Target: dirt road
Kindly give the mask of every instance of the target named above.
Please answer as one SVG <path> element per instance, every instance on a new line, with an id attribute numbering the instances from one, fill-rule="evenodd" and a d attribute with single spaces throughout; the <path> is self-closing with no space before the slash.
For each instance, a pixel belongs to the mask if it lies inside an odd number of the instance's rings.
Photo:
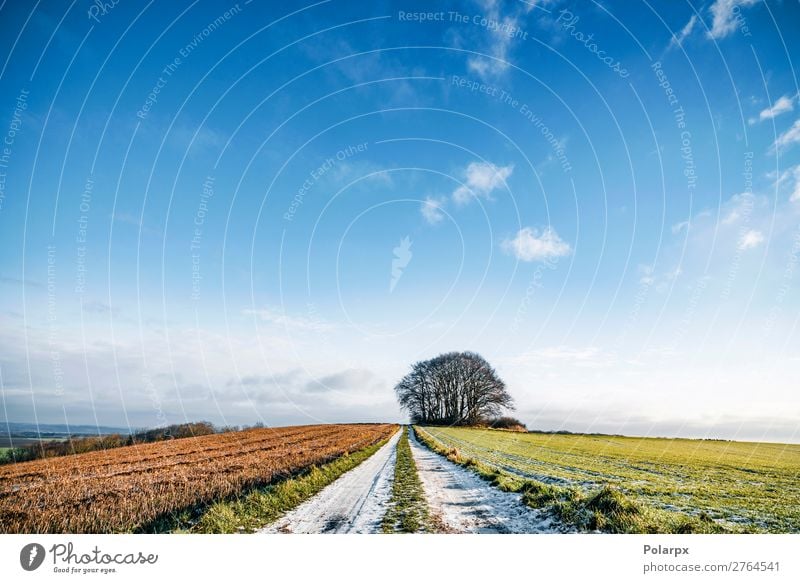
<path id="1" fill-rule="evenodd" d="M 532 509 L 521 503 L 519 494 L 504 492 L 492 486 L 472 472 L 433 452 L 417 441 L 412 432 L 410 442 L 412 451 L 425 492 L 431 514 L 444 532 L 459 533 L 533 533 L 562 532 L 562 528 L 541 510 Z"/>
<path id="2" fill-rule="evenodd" d="M 358 466 L 344 474 L 313 497 L 259 532 L 268 533 L 375 533 L 381 531 L 381 524 L 391 493 L 394 471 L 396 446 L 402 431 L 398 431 L 387 444 Z"/>
<path id="3" fill-rule="evenodd" d="M 563 527 L 542 511 L 529 508 L 520 502 L 520 495 L 501 491 L 468 470 L 431 451 L 417 441 L 411 431 L 409 437 L 412 452 L 425 493 L 435 530 L 451 533 L 529 533 L 564 532 Z M 343 475 L 316 495 L 259 532 L 269 533 L 381 533 L 382 521 L 391 497 L 397 444 L 402 432 L 398 431 L 389 442 L 361 464 Z"/>

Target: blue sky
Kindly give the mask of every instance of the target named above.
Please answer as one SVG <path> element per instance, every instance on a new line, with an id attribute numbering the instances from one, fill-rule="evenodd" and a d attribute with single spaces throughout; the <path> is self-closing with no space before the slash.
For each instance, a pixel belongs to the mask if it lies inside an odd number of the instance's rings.
<path id="1" fill-rule="evenodd" d="M 391 388 L 411 363 L 447 350 L 477 350 L 496 366 L 517 402 L 517 415 L 534 428 L 798 441 L 799 398 L 800 109 L 797 78 L 800 9 L 795 1 L 718 0 L 702 2 L 341 2 L 277 4 L 225 2 L 3 4 L 0 10 L 0 131 L 5 141 L 0 180 L 0 369 L 4 416 L 7 420 L 145 426 L 203 418 L 221 424 L 401 420 Z"/>

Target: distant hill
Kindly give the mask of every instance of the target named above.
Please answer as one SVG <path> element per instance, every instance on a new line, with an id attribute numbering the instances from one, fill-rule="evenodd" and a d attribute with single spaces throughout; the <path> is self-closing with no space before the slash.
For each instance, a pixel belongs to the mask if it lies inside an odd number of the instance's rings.
<path id="1" fill-rule="evenodd" d="M 98 435 L 119 434 L 126 435 L 130 434 L 134 431 L 126 428 L 106 426 L 82 425 L 50 424 L 43 424 L 12 422 L 0 421 L 0 436 L 33 437 L 61 437 L 81 435 Z"/>

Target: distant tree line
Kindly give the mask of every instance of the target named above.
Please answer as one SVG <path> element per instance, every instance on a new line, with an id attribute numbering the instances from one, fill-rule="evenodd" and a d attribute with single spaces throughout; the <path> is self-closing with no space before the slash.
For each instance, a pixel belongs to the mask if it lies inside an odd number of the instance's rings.
<path id="1" fill-rule="evenodd" d="M 513 400 L 507 391 L 504 383 L 488 362 L 478 354 L 471 352 L 450 352 L 414 364 L 411 371 L 396 385 L 395 390 L 401 407 L 409 413 L 412 423 L 455 425 L 485 425 L 493 418 L 497 417 L 503 409 L 513 409 Z"/>
<path id="2" fill-rule="evenodd" d="M 148 443 L 227 432 L 241 429 L 241 427 L 228 427 L 216 428 L 209 422 L 202 421 L 182 424 L 175 424 L 157 428 L 142 430 L 126 435 L 117 433 L 113 434 L 94 436 L 73 436 L 58 440 L 49 440 L 23 446 L 8 449 L 0 457 L 0 464 L 29 461 L 37 459 L 49 458 Z"/>

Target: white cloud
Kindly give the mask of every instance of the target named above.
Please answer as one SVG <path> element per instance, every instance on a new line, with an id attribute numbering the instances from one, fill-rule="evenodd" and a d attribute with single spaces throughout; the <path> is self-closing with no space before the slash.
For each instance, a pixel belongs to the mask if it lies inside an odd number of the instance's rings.
<path id="1" fill-rule="evenodd" d="M 790 196 L 790 202 L 800 202 L 800 165 L 796 165 L 792 171 L 794 179 L 794 184 L 792 193 Z"/>
<path id="2" fill-rule="evenodd" d="M 566 256 L 571 253 L 571 246 L 561 239 L 554 229 L 548 227 L 539 234 L 538 230 L 526 227 L 519 231 L 514 238 L 505 240 L 502 245 L 504 250 L 511 253 L 518 259 L 525 262 L 538 261 Z"/>
<path id="3" fill-rule="evenodd" d="M 470 57 L 468 60 L 468 70 L 483 78 L 486 78 L 492 75 L 498 75 L 508 67 L 507 63 L 481 57 Z M 503 54 L 497 58 L 504 58 L 506 54 Z"/>
<path id="4" fill-rule="evenodd" d="M 298 331 L 321 331 L 331 329 L 331 325 L 316 318 L 290 316 L 278 309 L 268 308 L 262 308 L 260 309 L 246 309 L 242 310 L 242 314 L 248 316 L 254 316 L 263 322 L 277 325 Z"/>
<path id="5" fill-rule="evenodd" d="M 690 228 L 690 221 L 686 220 L 672 225 L 671 230 L 673 234 L 677 234 L 686 229 Z"/>
<path id="6" fill-rule="evenodd" d="M 654 275 L 654 267 L 649 265 L 639 265 L 638 269 L 641 276 L 638 282 L 642 285 L 652 285 L 655 283 L 656 279 Z"/>
<path id="7" fill-rule="evenodd" d="M 444 213 L 441 211 L 446 199 L 438 198 L 427 197 L 425 201 L 422 203 L 420 211 L 427 223 L 433 225 L 442 221 L 445 217 Z"/>
<path id="8" fill-rule="evenodd" d="M 690 19 L 680 32 L 672 37 L 669 47 L 675 47 L 680 46 L 685 39 L 692 33 L 697 22 L 697 15 L 693 14 Z"/>
<path id="9" fill-rule="evenodd" d="M 389 186 L 393 185 L 393 179 L 391 173 L 385 168 L 379 166 L 367 161 L 355 160 L 350 160 L 341 162 L 337 161 L 336 165 L 330 170 L 330 177 L 335 183 L 343 185 L 348 182 L 352 182 L 358 180 L 363 184 L 369 183 Z"/>
<path id="10" fill-rule="evenodd" d="M 763 121 L 768 119 L 772 119 L 782 114 L 793 110 L 795 97 L 793 96 L 785 95 L 776 100 L 772 106 L 765 109 L 760 112 L 758 120 L 754 119 L 750 119 L 749 121 L 751 125 L 759 121 Z"/>
<path id="11" fill-rule="evenodd" d="M 475 198 L 484 198 L 491 201 L 492 192 L 505 186 L 506 181 L 513 173 L 514 165 L 500 166 L 487 162 L 472 162 L 463 171 L 463 183 L 454 190 L 451 195 L 453 202 L 460 206 L 466 205 Z M 447 202 L 447 197 L 434 197 L 428 196 L 421 204 L 420 211 L 425 221 L 431 225 L 437 224 L 445 218 L 444 207 Z"/>
<path id="12" fill-rule="evenodd" d="M 759 230 L 752 229 L 744 233 L 740 239 L 738 245 L 739 250 L 745 250 L 754 248 L 760 245 L 764 240 L 764 236 Z"/>
<path id="13" fill-rule="evenodd" d="M 112 215 L 112 220 L 116 222 L 126 224 L 137 228 L 144 234 L 160 234 L 161 230 L 157 227 L 146 224 L 143 218 L 132 213 L 124 212 L 117 212 Z"/>
<path id="14" fill-rule="evenodd" d="M 675 267 L 670 270 L 657 272 L 655 266 L 647 265 L 638 265 L 638 271 L 640 275 L 639 284 L 643 286 L 653 287 L 660 292 L 666 291 L 670 285 L 672 281 L 676 280 L 683 272 L 680 266 Z"/>
<path id="15" fill-rule="evenodd" d="M 529 367 L 538 368 L 567 365 L 571 367 L 601 367 L 608 366 L 613 360 L 611 356 L 603 352 L 599 348 L 591 346 L 579 348 L 560 345 L 536 349 L 503 359 L 499 362 L 504 366 L 517 367 Z"/>
<path id="16" fill-rule="evenodd" d="M 185 150 L 190 148 L 190 153 L 194 154 L 203 153 L 220 149 L 226 142 L 226 138 L 219 132 L 206 126 L 196 127 L 192 125 L 180 125 L 173 127 L 169 136 L 170 144 L 181 150 Z"/>
<path id="17" fill-rule="evenodd" d="M 800 118 L 794 122 L 791 128 L 790 128 L 781 134 L 772 145 L 772 151 L 778 151 L 783 150 L 800 141 Z"/>
<path id="18" fill-rule="evenodd" d="M 750 217 L 757 202 L 756 198 L 752 193 L 746 192 L 731 197 L 723 206 L 724 217 L 720 221 L 722 225 L 730 225 L 735 223 L 744 218 Z"/>
<path id="19" fill-rule="evenodd" d="M 756 4 L 758 0 L 716 0 L 710 8 L 710 12 L 712 16 L 712 29 L 706 34 L 713 39 L 720 39 L 726 37 L 736 29 L 737 25 L 737 19 L 741 18 L 740 9 L 744 7 L 748 7 Z"/>
<path id="20" fill-rule="evenodd" d="M 769 178 L 775 179 L 775 190 L 783 189 L 784 185 L 791 183 L 791 191 L 789 195 L 789 202 L 795 203 L 800 201 L 800 164 L 797 165 L 786 170 L 779 175 L 775 171 L 768 174 Z"/>
<path id="21" fill-rule="evenodd" d="M 507 166 L 499 167 L 493 164 L 484 162 L 471 162 L 465 172 L 465 184 L 461 185 L 453 192 L 452 197 L 455 203 L 463 205 L 471 201 L 473 197 L 480 197 L 489 198 L 493 191 L 503 186 L 512 173 L 514 168 L 513 164 Z"/>
<path id="22" fill-rule="evenodd" d="M 509 67 L 508 59 L 512 42 L 517 31 L 524 36 L 525 32 L 520 30 L 520 16 L 530 11 L 536 3 L 513 3 L 516 5 L 511 14 L 501 15 L 500 8 L 502 3 L 497 0 L 478 0 L 478 4 L 483 11 L 483 16 L 494 25 L 487 28 L 491 40 L 484 52 L 490 57 L 473 56 L 468 59 L 467 65 L 469 70 L 485 80 L 502 75 Z"/>

